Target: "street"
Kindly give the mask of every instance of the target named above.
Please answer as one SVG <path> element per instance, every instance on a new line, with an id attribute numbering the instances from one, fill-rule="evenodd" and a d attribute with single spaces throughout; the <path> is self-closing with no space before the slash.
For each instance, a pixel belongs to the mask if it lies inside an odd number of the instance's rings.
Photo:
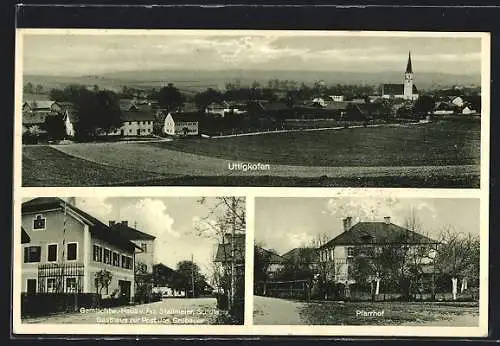
<path id="1" fill-rule="evenodd" d="M 216 308 L 216 298 L 166 298 L 161 301 L 147 304 L 124 306 L 111 308 L 91 309 L 80 308 L 79 312 L 62 314 L 40 317 L 23 319 L 23 323 L 34 323 L 55 324 L 59 323 L 78 324 L 219 324 L 222 319 L 218 316 L 224 313 Z"/>
<path id="2" fill-rule="evenodd" d="M 327 301 L 317 301 L 301 302 L 276 298 L 258 296 L 254 296 L 254 324 L 260 325 L 366 325 L 449 326 L 478 326 L 479 320 L 479 306 L 477 302 L 351 302 Z"/>

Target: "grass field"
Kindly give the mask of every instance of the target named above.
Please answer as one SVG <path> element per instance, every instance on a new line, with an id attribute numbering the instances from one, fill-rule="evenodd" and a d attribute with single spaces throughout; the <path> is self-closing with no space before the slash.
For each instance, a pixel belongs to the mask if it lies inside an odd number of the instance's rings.
<path id="1" fill-rule="evenodd" d="M 150 145 L 190 153 L 212 157 L 243 161 L 249 161 L 275 164 L 305 166 L 390 166 L 449 165 L 478 165 L 480 158 L 480 123 L 450 122 L 441 122 L 403 127 L 359 128 L 330 131 L 281 133 L 256 136 L 238 137 L 209 140 L 201 138 L 195 138 L 165 143 L 156 143 Z"/>
<path id="2" fill-rule="evenodd" d="M 73 186 L 152 185 L 258 186 L 342 186 L 365 187 L 479 187 L 479 124 L 473 124 L 443 122 L 409 127 L 391 127 L 344 129 L 334 131 L 300 132 L 243 137 L 212 139 L 195 138 L 153 143 L 83 143 L 54 146 L 23 146 L 23 186 Z M 271 170 L 266 171 L 236 171 L 227 169 L 232 161 L 270 163 Z"/>

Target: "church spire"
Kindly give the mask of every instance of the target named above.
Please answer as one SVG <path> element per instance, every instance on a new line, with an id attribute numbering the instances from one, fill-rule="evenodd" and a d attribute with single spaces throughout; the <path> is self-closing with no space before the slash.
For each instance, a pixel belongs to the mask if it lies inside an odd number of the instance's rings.
<path id="1" fill-rule="evenodd" d="M 409 50 L 408 60 L 406 69 L 406 73 L 413 73 L 412 68 L 411 56 L 411 52 Z"/>

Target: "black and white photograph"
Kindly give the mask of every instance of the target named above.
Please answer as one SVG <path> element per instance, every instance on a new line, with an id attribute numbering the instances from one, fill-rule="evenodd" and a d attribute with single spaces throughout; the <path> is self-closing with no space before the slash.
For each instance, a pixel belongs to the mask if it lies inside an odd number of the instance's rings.
<path id="1" fill-rule="evenodd" d="M 14 267 L 15 277 L 19 280 L 20 312 L 21 323 L 51 325 L 63 324 L 108 325 L 242 325 L 244 321 L 245 243 L 246 225 L 244 197 L 31 197 L 22 199 L 21 226 L 17 230 L 19 261 Z"/>
<path id="2" fill-rule="evenodd" d="M 489 96 L 483 89 L 489 79 L 489 35 L 485 33 L 293 31 L 185 30 L 148 30 L 18 29 L 17 71 L 19 78 L 16 123 L 23 186 L 210 186 L 479 188 L 481 181 L 483 144 L 488 142 Z"/>
<path id="3" fill-rule="evenodd" d="M 480 276 L 481 241 L 485 235 L 481 231 L 479 198 L 401 198 L 400 197 L 258 197 L 255 203 L 255 221 L 253 323 L 257 325 L 321 325 L 344 326 L 348 325 L 381 326 L 478 327 L 480 322 L 480 285 L 487 283 L 487 277 Z"/>

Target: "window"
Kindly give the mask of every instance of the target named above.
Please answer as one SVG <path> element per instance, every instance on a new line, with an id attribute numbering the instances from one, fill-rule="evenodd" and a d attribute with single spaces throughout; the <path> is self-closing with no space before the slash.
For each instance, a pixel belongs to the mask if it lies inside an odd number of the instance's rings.
<path id="1" fill-rule="evenodd" d="M 25 247 L 24 250 L 24 263 L 31 263 L 40 262 L 41 258 L 41 247 L 39 246 L 31 246 L 29 247 Z"/>
<path id="2" fill-rule="evenodd" d="M 67 260 L 76 260 L 77 258 L 77 243 L 68 243 L 67 246 Z"/>
<path id="3" fill-rule="evenodd" d="M 128 256 L 122 256 L 122 267 L 128 269 L 132 269 L 132 258 Z"/>
<path id="4" fill-rule="evenodd" d="M 348 247 L 347 250 L 347 256 L 350 257 L 354 256 L 354 248 L 352 247 Z"/>
<path id="5" fill-rule="evenodd" d="M 36 215 L 36 216 L 33 221 L 33 229 L 34 231 L 41 230 L 45 230 L 46 228 L 46 218 L 41 215 Z"/>
<path id="6" fill-rule="evenodd" d="M 54 278 L 47 278 L 47 293 L 53 293 L 57 292 L 56 283 L 56 279 Z"/>
<path id="7" fill-rule="evenodd" d="M 70 278 L 66 278 L 66 293 L 76 293 L 77 291 L 77 282 L 75 277 L 68 277 Z"/>
<path id="8" fill-rule="evenodd" d="M 120 260 L 119 255 L 119 254 L 115 252 L 113 252 L 113 264 L 114 266 L 118 266 L 120 265 L 119 261 L 120 263 L 119 258 Z"/>
<path id="9" fill-rule="evenodd" d="M 49 244 L 47 247 L 47 261 L 49 262 L 53 262 L 57 261 L 57 244 Z"/>
<path id="10" fill-rule="evenodd" d="M 107 249 L 104 249 L 104 263 L 107 264 L 111 264 L 111 251 Z"/>
<path id="11" fill-rule="evenodd" d="M 37 280 L 35 279 L 27 279 L 26 284 L 26 290 L 28 294 L 35 294 L 37 290 Z"/>
<path id="12" fill-rule="evenodd" d="M 143 251 L 143 252 L 147 252 L 147 243 L 143 243 L 142 242 L 141 247 Z"/>
<path id="13" fill-rule="evenodd" d="M 125 255 L 121 255 L 121 266 L 122 268 L 126 268 L 126 257 Z"/>
<path id="14" fill-rule="evenodd" d="M 102 262 L 102 249 L 101 247 L 97 245 L 93 245 L 93 260 L 97 262 Z"/>

